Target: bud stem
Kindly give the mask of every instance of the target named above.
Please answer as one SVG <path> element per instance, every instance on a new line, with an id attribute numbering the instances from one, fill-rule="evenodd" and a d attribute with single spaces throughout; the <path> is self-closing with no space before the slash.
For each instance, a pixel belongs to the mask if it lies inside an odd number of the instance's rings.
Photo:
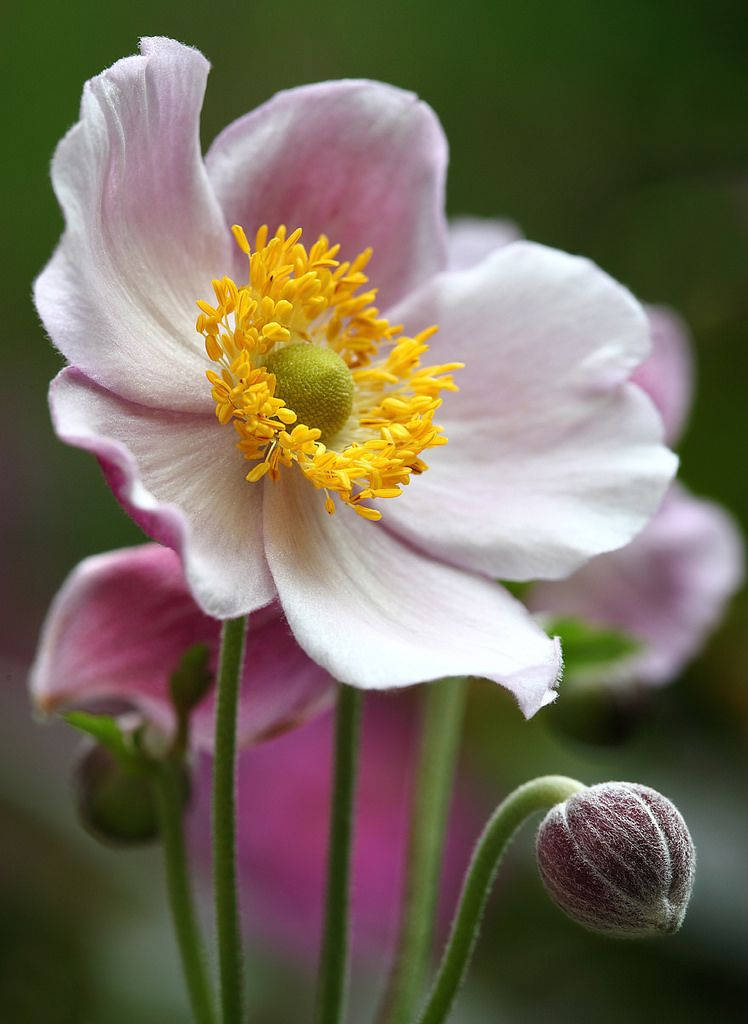
<path id="1" fill-rule="evenodd" d="M 213 778 L 213 874 L 220 985 L 220 999 L 223 1024 L 242 1024 L 242 961 L 236 873 L 236 736 L 238 701 L 247 625 L 247 617 L 224 621 L 217 684 Z"/>
<path id="2" fill-rule="evenodd" d="M 404 901 L 397 947 L 387 993 L 380 1015 L 381 1024 L 408 1024 L 421 998 L 430 963 L 443 853 L 444 839 L 462 727 L 467 686 L 464 677 L 453 677 L 422 687 L 422 718 L 418 757 L 411 807 L 411 821 L 407 861 Z"/>
<path id="3" fill-rule="evenodd" d="M 350 867 L 354 801 L 357 773 L 362 691 L 340 683 L 335 725 L 334 776 L 330 823 L 327 875 L 325 920 L 320 964 L 316 1011 L 316 1024 L 340 1024 L 344 1018 L 348 969 Z"/>
<path id="4" fill-rule="evenodd" d="M 183 795 L 184 782 L 180 763 L 172 758 L 154 767 L 153 778 L 153 789 L 159 820 L 161 841 L 163 845 L 168 892 L 174 928 L 193 1013 L 196 1024 L 215 1024 L 213 996 L 207 970 L 202 940 L 191 891 L 183 825 L 184 800 Z"/>
<path id="5" fill-rule="evenodd" d="M 578 781 L 562 776 L 544 776 L 525 783 L 508 796 L 496 809 L 486 825 L 475 847 L 465 879 L 446 948 L 427 1005 L 417 1020 L 417 1024 L 442 1024 L 447 1018 L 472 956 L 479 932 L 481 918 L 504 852 L 513 835 L 530 815 L 541 810 L 547 810 L 586 787 Z"/>

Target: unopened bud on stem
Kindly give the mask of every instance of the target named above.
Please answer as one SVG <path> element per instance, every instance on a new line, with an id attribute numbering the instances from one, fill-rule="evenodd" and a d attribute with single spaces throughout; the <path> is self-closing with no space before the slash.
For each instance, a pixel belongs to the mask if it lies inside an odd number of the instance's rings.
<path id="1" fill-rule="evenodd" d="M 678 809 L 657 791 L 642 785 L 623 782 L 610 782 L 586 788 L 551 809 L 541 823 L 537 838 L 537 856 L 539 871 L 549 895 L 572 919 L 592 930 L 619 936 L 643 937 L 677 932 L 683 920 L 693 885 L 695 853 L 689 831 Z"/>
<path id="2" fill-rule="evenodd" d="M 79 816 L 84 826 L 94 837 L 107 844 L 120 845 L 146 844 L 158 838 L 158 823 L 150 779 L 145 771 L 126 768 L 110 750 L 100 744 L 88 748 L 77 766 L 75 778 Z"/>

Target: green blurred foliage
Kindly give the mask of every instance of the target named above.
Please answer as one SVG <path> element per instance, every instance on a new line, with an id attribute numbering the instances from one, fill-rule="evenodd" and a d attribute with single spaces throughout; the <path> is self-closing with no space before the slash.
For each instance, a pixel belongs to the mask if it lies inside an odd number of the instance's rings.
<path id="1" fill-rule="evenodd" d="M 48 179 L 48 161 L 59 136 L 75 121 L 82 81 L 136 48 L 138 35 L 164 33 L 196 45 L 213 61 L 202 124 L 205 145 L 225 124 L 285 86 L 343 76 L 380 78 L 415 90 L 437 110 L 450 141 L 449 211 L 512 218 L 534 239 L 591 256 L 645 300 L 678 307 L 694 330 L 699 376 L 697 402 L 682 450 L 684 478 L 694 489 L 723 501 L 748 524 L 748 488 L 741 455 L 746 436 L 748 263 L 748 7 L 743 0 L 464 0 L 460 3 L 382 1 L 376 5 L 317 3 L 186 5 L 167 0 L 106 6 L 89 0 L 56 5 L 16 5 L 6 17 L 3 188 L 5 320 L 0 412 L 5 454 L 1 488 L 5 583 L 2 658 L 27 662 L 47 603 L 66 572 L 86 554 L 139 541 L 140 533 L 117 508 L 91 457 L 61 446 L 51 434 L 45 388 L 62 361 L 45 340 L 30 301 L 30 284 L 60 236 L 61 219 Z M 525 859 L 494 903 L 462 1020 L 511 1020 L 739 1020 L 746 1002 L 744 902 L 745 829 L 739 825 L 747 713 L 748 605 L 743 597 L 709 650 L 681 683 L 658 698 L 635 740 L 615 753 L 578 747 L 553 729 L 553 708 L 526 725 L 503 695 L 478 687 L 470 717 L 468 757 L 492 801 L 524 777 L 544 771 L 574 771 L 591 781 L 621 775 L 662 786 L 695 821 L 704 850 L 692 917 L 672 944 L 618 947 L 583 935 L 549 909 Z M 35 963 L 34 1002 L 3 1021 L 148 1021 L 148 1001 L 121 980 L 91 978 L 89 911 L 105 915 L 107 902 L 80 900 L 55 911 L 58 890 L 71 885 L 78 865 L 57 884 L 39 885 L 32 904 L 4 882 L 0 896 L 0 994 L 16 990 L 26 962 Z M 3 821 L 4 842 L 10 851 L 49 849 L 41 808 L 25 801 L 27 778 L 3 761 L 0 788 L 29 819 Z M 166 995 L 152 1020 L 177 1020 L 179 1011 Z M 13 673 L 4 696 L 23 702 L 22 675 Z M 171 991 L 180 989 L 171 952 L 163 952 Z M 260 1001 L 258 1020 L 273 1019 L 271 990 Z M 157 860 L 147 862 L 159 899 Z M 100 994 L 108 983 L 119 993 L 113 1003 Z"/>

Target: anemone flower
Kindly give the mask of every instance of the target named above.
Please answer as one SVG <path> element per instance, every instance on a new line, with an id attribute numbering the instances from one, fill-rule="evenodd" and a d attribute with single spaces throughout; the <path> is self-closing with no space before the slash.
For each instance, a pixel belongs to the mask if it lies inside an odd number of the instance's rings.
<path id="1" fill-rule="evenodd" d="M 133 707 L 150 723 L 169 736 L 175 725 L 168 681 L 185 651 L 197 643 L 210 648 L 209 668 L 215 673 L 220 637 L 220 623 L 200 610 L 187 588 L 177 554 L 154 543 L 86 558 L 68 577 L 53 601 L 44 625 L 30 680 L 33 699 L 43 712 L 110 704 Z M 325 670 L 307 657 L 294 641 L 276 601 L 252 614 L 238 713 L 238 743 L 244 748 L 292 727 L 329 705 L 335 685 Z M 210 692 L 192 714 L 190 735 L 194 748 L 210 750 L 213 742 L 214 696 Z"/>
<path id="2" fill-rule="evenodd" d="M 149 535 L 179 552 L 190 591 L 208 616 L 231 619 L 278 601 L 299 646 L 337 680 L 367 688 L 395 687 L 454 674 L 482 675 L 509 687 L 528 716 L 553 698 L 560 670 L 560 649 L 495 579 L 563 578 L 592 556 L 625 544 L 653 515 L 676 465 L 663 443 L 660 419 L 647 396 L 628 380 L 649 349 L 646 317 L 631 295 L 589 262 L 520 240 L 465 271 L 449 271 L 443 199 L 447 149 L 434 112 L 410 93 L 369 80 L 328 82 L 283 92 L 223 130 L 202 160 L 198 120 L 209 66 L 199 51 L 157 37 L 85 84 L 79 121 L 59 143 L 51 175 L 66 221 L 61 243 L 34 286 L 38 311 L 53 342 L 70 363 L 51 385 L 52 417 L 60 439 L 95 453 L 118 500 Z M 421 457 L 433 449 L 432 468 Z"/>
<path id="3" fill-rule="evenodd" d="M 727 512 L 716 503 L 692 496 L 682 485 L 673 484 L 654 518 L 632 542 L 617 551 L 598 556 L 567 579 L 534 584 L 526 599 L 530 609 L 545 615 L 578 617 L 590 623 L 623 631 L 641 643 L 637 654 L 603 671 L 612 681 L 659 685 L 671 681 L 703 645 L 711 630 L 719 623 L 729 599 L 741 585 L 744 574 L 743 544 L 737 526 Z M 694 368 L 688 327 L 676 313 L 664 307 L 648 306 L 647 311 L 652 339 L 652 353 L 636 370 L 631 379 L 651 396 L 662 417 L 667 443 L 677 445 L 686 424 L 693 397 Z M 450 263 L 458 269 L 470 267 L 521 236 L 518 227 L 505 221 L 460 217 L 450 227 Z"/>

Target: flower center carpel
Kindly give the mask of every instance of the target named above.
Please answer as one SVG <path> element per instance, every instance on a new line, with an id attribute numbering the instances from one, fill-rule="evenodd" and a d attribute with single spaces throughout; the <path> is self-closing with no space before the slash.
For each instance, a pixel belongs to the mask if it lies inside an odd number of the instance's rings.
<path id="1" fill-rule="evenodd" d="M 441 392 L 457 390 L 451 374 L 463 363 L 420 366 L 435 325 L 410 338 L 378 314 L 375 289 L 360 290 L 369 283 L 363 271 L 372 256 L 369 248 L 348 263 L 337 260 L 338 248 L 321 235 L 308 251 L 301 243 L 301 228 L 288 235 L 282 225 L 269 240 L 266 225 L 258 230 L 252 250 L 242 228 L 233 226 L 234 237 L 249 261 L 248 284 L 239 287 L 228 277 L 212 281 L 217 305 L 198 300 L 197 331 L 204 336 L 207 354 L 219 370 L 207 370 L 219 423 L 236 429 L 239 449 L 252 466 L 245 478 L 254 484 L 267 474 L 276 481 L 282 467 L 297 467 L 316 488 L 325 492 L 327 512 L 335 512 L 334 496 L 368 520 L 379 520 L 382 514 L 368 503 L 373 499 L 397 497 L 413 475 L 428 469 L 419 454 L 448 441 L 432 417 L 441 403 Z"/>
<path id="2" fill-rule="evenodd" d="M 296 414 L 298 421 L 320 430 L 320 441 L 325 444 L 339 432 L 351 415 L 355 387 L 352 375 L 346 363 L 332 348 L 299 342 L 270 351 L 265 368 L 276 378 L 275 396 L 283 400 Z"/>

